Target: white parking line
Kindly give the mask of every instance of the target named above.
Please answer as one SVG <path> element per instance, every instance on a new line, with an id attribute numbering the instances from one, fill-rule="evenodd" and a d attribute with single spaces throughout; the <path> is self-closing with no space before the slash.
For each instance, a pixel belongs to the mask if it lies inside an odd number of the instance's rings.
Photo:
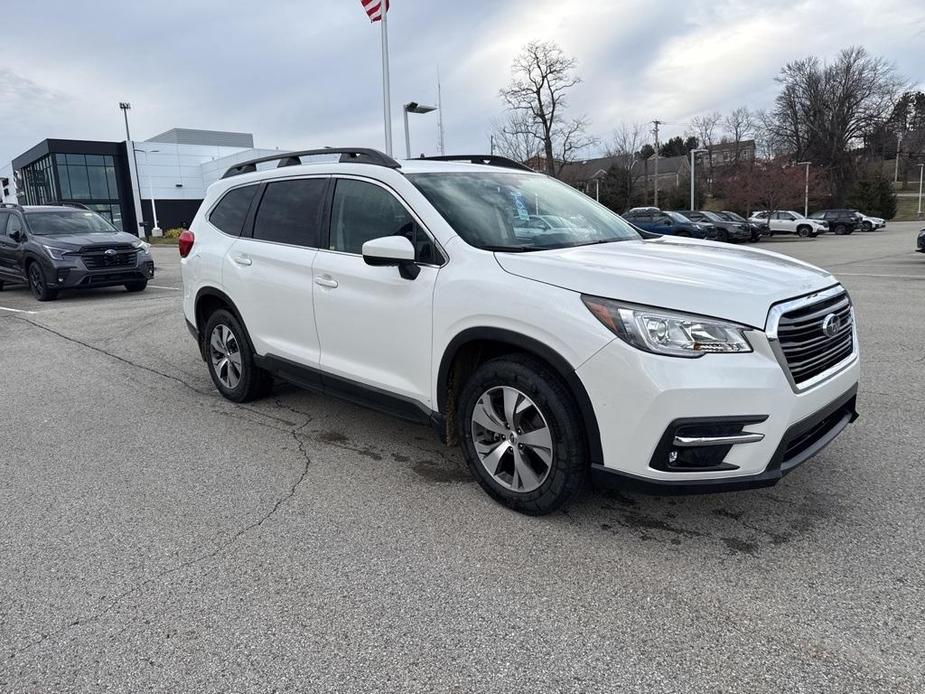
<path id="1" fill-rule="evenodd" d="M 165 289 L 178 291 L 182 291 L 182 288 L 158 285 L 149 284 L 148 287 L 159 289 Z"/>
<path id="2" fill-rule="evenodd" d="M 26 314 L 33 315 L 37 312 L 32 311 L 10 308 L 0 306 L 0 310 L 5 311 L 16 313 Z"/>

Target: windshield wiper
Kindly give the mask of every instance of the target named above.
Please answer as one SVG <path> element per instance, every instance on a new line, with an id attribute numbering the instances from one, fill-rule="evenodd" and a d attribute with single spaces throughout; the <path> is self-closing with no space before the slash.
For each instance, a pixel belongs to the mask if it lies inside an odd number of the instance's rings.
<path id="1" fill-rule="evenodd" d="M 542 250 L 547 250 L 543 247 L 522 245 L 481 245 L 480 249 L 496 252 L 526 252 Z"/>

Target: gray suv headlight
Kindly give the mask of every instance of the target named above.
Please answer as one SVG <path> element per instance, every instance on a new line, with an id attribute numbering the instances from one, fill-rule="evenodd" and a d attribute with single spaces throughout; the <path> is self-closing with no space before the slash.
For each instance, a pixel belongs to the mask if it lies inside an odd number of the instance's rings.
<path id="1" fill-rule="evenodd" d="M 708 353 L 740 353 L 751 352 L 752 348 L 744 333 L 749 328 L 738 324 L 700 316 L 623 303 L 608 299 L 583 295 L 582 300 L 595 317 L 617 336 L 629 344 L 641 350 L 664 355 L 691 358 L 696 358 Z"/>

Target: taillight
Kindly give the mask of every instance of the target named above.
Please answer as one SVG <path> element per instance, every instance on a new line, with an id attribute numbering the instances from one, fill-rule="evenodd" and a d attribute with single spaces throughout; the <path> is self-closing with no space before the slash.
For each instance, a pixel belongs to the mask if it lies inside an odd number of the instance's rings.
<path id="1" fill-rule="evenodd" d="M 194 233 L 188 230 L 184 230 L 178 238 L 178 247 L 181 258 L 186 258 L 191 251 L 195 241 Z"/>

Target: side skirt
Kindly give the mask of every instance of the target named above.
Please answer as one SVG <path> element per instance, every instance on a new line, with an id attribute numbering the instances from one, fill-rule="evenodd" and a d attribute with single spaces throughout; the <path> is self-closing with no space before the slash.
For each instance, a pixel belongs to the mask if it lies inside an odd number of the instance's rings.
<path id="1" fill-rule="evenodd" d="M 337 376 L 274 355 L 254 356 L 257 365 L 279 378 L 307 390 L 333 396 L 404 420 L 432 426 L 436 428 L 442 425 L 443 417 L 440 413 L 432 411 L 423 404 L 415 400 L 390 393 L 381 389 Z"/>

